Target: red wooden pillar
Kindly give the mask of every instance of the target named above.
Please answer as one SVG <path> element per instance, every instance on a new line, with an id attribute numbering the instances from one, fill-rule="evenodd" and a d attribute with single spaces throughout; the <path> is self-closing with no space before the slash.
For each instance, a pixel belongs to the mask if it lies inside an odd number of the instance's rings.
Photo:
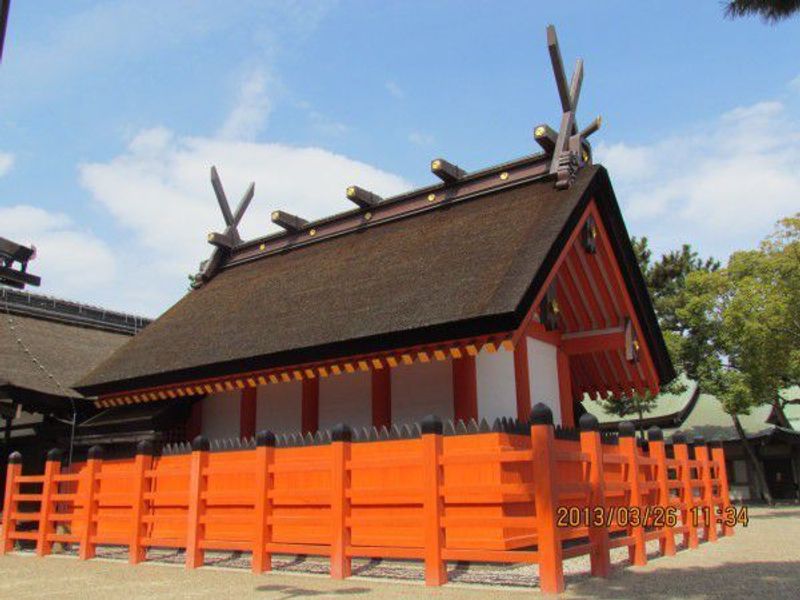
<path id="1" fill-rule="evenodd" d="M 569 361 L 569 356 L 561 348 L 557 348 L 557 368 L 559 387 L 561 422 L 562 426 L 573 427 L 575 424 L 574 417 L 573 394 Z"/>
<path id="2" fill-rule="evenodd" d="M 253 387 L 247 387 L 242 390 L 240 404 L 240 437 L 245 438 L 255 437 L 256 423 L 257 388 Z"/>
<path id="3" fill-rule="evenodd" d="M 372 369 L 371 392 L 372 416 L 372 425 L 376 427 L 386 426 L 387 428 L 391 426 L 391 370 L 388 368 Z"/>
<path id="4" fill-rule="evenodd" d="M 272 570 L 272 552 L 268 547 L 272 542 L 272 517 L 273 499 L 271 495 L 274 475 L 271 471 L 274 460 L 275 446 L 275 435 L 268 431 L 261 431 L 257 437 L 257 445 L 255 453 L 255 471 L 256 491 L 254 511 L 255 515 L 255 533 L 253 537 L 252 572 L 260 573 Z"/>
<path id="5" fill-rule="evenodd" d="M 650 458 L 654 459 L 657 473 L 656 478 L 658 485 L 659 507 L 664 510 L 664 514 L 668 515 L 674 508 L 674 504 L 671 500 L 665 446 L 663 438 L 663 433 L 660 428 L 653 426 L 648 430 L 649 450 Z M 660 546 L 662 555 L 671 556 L 676 554 L 674 533 L 670 524 L 670 518 L 664 518 L 663 535 L 660 542 Z"/>
<path id="6" fill-rule="evenodd" d="M 352 560 L 348 553 L 348 549 L 350 545 L 350 524 L 349 477 L 347 464 L 350 459 L 350 445 L 352 433 L 348 425 L 340 424 L 335 427 L 332 432 L 332 441 L 330 448 L 332 464 L 331 479 L 331 515 L 333 522 L 330 561 L 331 576 L 335 579 L 342 579 L 350 577 Z"/>
<path id="7" fill-rule="evenodd" d="M 84 501 L 85 525 L 80 538 L 79 560 L 86 560 L 95 557 L 96 545 L 94 541 L 97 531 L 97 522 L 96 518 L 97 510 L 97 495 L 99 486 L 98 477 L 102 467 L 103 455 L 103 447 L 95 445 L 88 450 L 88 457 L 84 473 L 86 479 Z"/>
<path id="8" fill-rule="evenodd" d="M 61 450 L 54 448 L 48 453 L 45 465 L 44 477 L 41 497 L 36 552 L 37 556 L 44 556 L 50 554 L 53 543 L 48 540 L 48 536 L 54 532 L 54 527 L 53 523 L 50 519 L 50 514 L 53 508 L 53 504 L 52 495 L 58 493 L 58 483 L 54 481 L 54 477 L 60 474 L 61 470 Z"/>
<path id="9" fill-rule="evenodd" d="M 523 336 L 518 342 L 514 349 L 514 366 L 516 395 L 517 417 L 521 422 L 527 422 L 530 414 L 531 406 L 530 378 L 528 356 L 528 347 L 527 336 Z"/>
<path id="10" fill-rule="evenodd" d="M 580 418 L 580 441 L 581 449 L 589 458 L 589 480 L 591 488 L 590 505 L 594 511 L 601 511 L 604 515 L 607 510 L 603 454 L 602 442 L 599 431 L 599 424 L 597 418 L 587 412 Z M 589 537 L 591 544 L 590 556 L 591 572 L 593 576 L 608 577 L 610 573 L 609 534 L 608 528 L 596 525 L 594 518 L 589 527 Z"/>
<path id="11" fill-rule="evenodd" d="M 441 458 L 443 449 L 442 440 L 442 422 L 436 417 L 429 417 L 421 422 L 421 437 L 420 442 L 424 467 L 423 484 L 424 488 L 423 513 L 425 580 L 427 586 L 440 586 L 447 582 L 446 562 L 442 559 L 442 551 L 445 545 L 445 537 L 442 525 L 442 518 L 444 514 L 443 498 L 440 492 L 440 488 L 442 481 L 442 473 Z"/>
<path id="12" fill-rule="evenodd" d="M 642 514 L 641 484 L 637 445 L 635 435 L 635 427 L 629 421 L 623 421 L 619 426 L 619 446 L 620 454 L 627 459 L 626 479 L 629 486 L 628 507 L 630 514 Z M 629 525 L 629 534 L 634 542 L 629 547 L 629 557 L 632 564 L 636 566 L 642 566 L 647 563 L 645 534 L 643 526 L 640 521 L 637 525 Z M 633 522 L 634 518 L 629 520 Z"/>
<path id="13" fill-rule="evenodd" d="M 475 358 L 469 355 L 452 360 L 452 370 L 454 413 L 455 420 L 478 419 L 477 388 L 477 378 Z"/>
<path id="14" fill-rule="evenodd" d="M 146 527 L 143 523 L 146 502 L 145 493 L 149 491 L 149 484 L 151 480 L 146 475 L 146 471 L 152 468 L 154 450 L 151 442 L 144 440 L 137 444 L 136 456 L 133 469 L 134 473 L 131 481 L 133 496 L 132 503 L 131 528 L 129 542 L 129 564 L 137 564 L 146 559 L 146 548 L 143 544 L 142 540 L 145 535 Z"/>
<path id="15" fill-rule="evenodd" d="M 186 567 L 192 569 L 203 565 L 205 554 L 202 544 L 205 532 L 204 516 L 206 503 L 202 496 L 206 488 L 204 472 L 208 462 L 209 443 L 204 437 L 199 436 L 193 440 L 189 474 L 189 499 L 187 517 Z"/>
<path id="16" fill-rule="evenodd" d="M 301 426 L 303 433 L 317 433 L 319 422 L 319 380 L 315 378 L 313 379 L 303 379 L 302 384 L 302 403 Z"/>
<path id="17" fill-rule="evenodd" d="M 711 449 L 713 460 L 716 465 L 718 472 L 718 477 L 720 489 L 720 507 L 726 516 L 730 509 L 729 485 L 727 476 L 724 451 L 721 444 Z M 730 536 L 734 534 L 734 529 L 728 524 L 728 520 L 724 519 L 723 535 Z"/>
<path id="18" fill-rule="evenodd" d="M 557 473 L 554 446 L 554 432 L 552 411 L 544 403 L 537 403 L 531 412 L 530 427 L 533 468 L 534 505 L 537 518 L 540 589 L 545 594 L 558 594 L 564 591 L 563 555 L 560 531 L 557 524 L 558 497 L 556 487 Z"/>
<path id="19" fill-rule="evenodd" d="M 0 556 L 14 549 L 14 540 L 12 535 L 16 530 L 16 520 L 14 517 L 17 512 L 17 501 L 15 497 L 17 494 L 17 485 L 16 478 L 22 474 L 22 457 L 20 453 L 15 451 L 9 456 L 7 465 L 5 493 L 4 497 L 2 531 L 0 535 Z"/>

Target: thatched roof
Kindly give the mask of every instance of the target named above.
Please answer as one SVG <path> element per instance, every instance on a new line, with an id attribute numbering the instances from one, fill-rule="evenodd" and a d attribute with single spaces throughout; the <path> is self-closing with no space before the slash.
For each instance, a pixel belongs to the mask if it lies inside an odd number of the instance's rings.
<path id="1" fill-rule="evenodd" d="M 9 396 L 17 400 L 43 401 L 83 397 L 72 387 L 77 379 L 96 366 L 127 341 L 131 332 L 117 322 L 123 315 L 106 311 L 104 319 L 92 318 L 100 309 L 0 287 L 0 396 Z M 140 326 L 146 324 L 146 320 L 139 319 Z"/>
<path id="2" fill-rule="evenodd" d="M 189 293 L 152 324 L 80 381 L 78 389 L 98 394 L 330 358 L 511 330 L 518 326 L 589 200 L 595 198 L 609 232 L 661 378 L 671 379 L 671 367 L 605 168 L 593 166 L 583 168 L 569 190 L 556 190 L 549 176 L 502 186 L 474 198 L 443 206 L 225 268 L 204 286 Z"/>

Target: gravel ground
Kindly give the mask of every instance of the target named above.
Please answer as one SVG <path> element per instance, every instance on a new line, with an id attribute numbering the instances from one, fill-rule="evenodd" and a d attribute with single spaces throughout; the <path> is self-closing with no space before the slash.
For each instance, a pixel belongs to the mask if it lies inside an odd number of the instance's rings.
<path id="1" fill-rule="evenodd" d="M 250 554 L 207 553 L 207 567 L 193 571 L 182 570 L 183 554 L 165 550 L 150 550 L 147 562 L 136 568 L 121 564 L 127 557 L 124 550 L 104 547 L 95 561 L 77 562 L 69 553 L 40 560 L 25 552 L 0 558 L 0 598 L 82 598 L 107 600 L 111 592 L 118 598 L 256 598 L 287 600 L 297 598 L 329 598 L 347 596 L 370 598 L 404 598 L 429 595 L 444 598 L 499 598 L 530 594 L 539 583 L 535 565 L 452 564 L 449 570 L 450 585 L 440 588 L 426 588 L 420 584 L 423 574 L 421 563 L 406 561 L 355 560 L 352 579 L 339 582 L 329 579 L 327 560 L 313 557 L 276 556 L 274 572 L 256 577 L 246 571 L 250 565 Z M 750 527 L 737 529 L 736 536 L 705 544 L 695 551 L 680 551 L 676 557 L 658 558 L 657 543 L 648 544 L 649 565 L 642 567 L 630 567 L 625 549 L 612 550 L 613 576 L 606 580 L 588 577 L 588 557 L 579 557 L 565 562 L 567 598 L 653 598 L 657 600 L 731 598 L 800 598 L 800 506 L 774 508 L 752 508 Z"/>

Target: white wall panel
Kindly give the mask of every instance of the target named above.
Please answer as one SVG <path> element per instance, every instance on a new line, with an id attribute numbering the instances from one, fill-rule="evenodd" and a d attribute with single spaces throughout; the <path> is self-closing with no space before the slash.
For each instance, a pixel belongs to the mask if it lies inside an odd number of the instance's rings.
<path id="1" fill-rule="evenodd" d="M 224 438 L 239 437 L 240 431 L 240 410 L 241 390 L 236 390 L 209 395 L 202 399 L 202 434 L 209 440 Z"/>
<path id="2" fill-rule="evenodd" d="M 478 414 L 479 419 L 484 418 L 491 424 L 495 418 L 504 417 L 516 418 L 517 414 L 516 399 L 516 391 L 513 352 L 499 351 L 492 354 L 482 352 L 476 358 L 476 367 Z"/>
<path id="3" fill-rule="evenodd" d="M 557 350 L 556 346 L 531 338 L 527 338 L 531 399 L 532 405 L 542 402 L 551 408 L 555 425 L 561 423 L 560 402 L 557 362 Z"/>
<path id="4" fill-rule="evenodd" d="M 291 381 L 257 387 L 256 431 L 268 429 L 274 433 L 295 433 L 300 431 L 301 427 L 302 401 L 302 383 L 298 381 Z"/>
<path id="5" fill-rule="evenodd" d="M 372 372 L 357 371 L 351 374 L 343 374 L 319 379 L 320 388 L 319 411 L 319 429 L 329 429 L 341 422 L 354 427 L 364 427 L 372 424 L 371 385 Z"/>
<path id="6" fill-rule="evenodd" d="M 453 409 L 452 366 L 450 361 L 434 361 L 427 363 L 417 362 L 411 365 L 401 365 L 391 370 L 392 416 L 392 423 L 402 424 L 415 422 L 430 414 L 435 414 L 443 419 L 453 419 Z"/>

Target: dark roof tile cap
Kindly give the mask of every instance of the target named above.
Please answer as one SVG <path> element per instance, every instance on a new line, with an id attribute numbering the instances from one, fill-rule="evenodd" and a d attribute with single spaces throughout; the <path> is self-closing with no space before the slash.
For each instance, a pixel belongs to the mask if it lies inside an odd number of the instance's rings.
<path id="1" fill-rule="evenodd" d="M 532 409 L 529 418 L 529 425 L 553 425 L 553 416 L 552 411 L 545 403 L 537 403 Z"/>

